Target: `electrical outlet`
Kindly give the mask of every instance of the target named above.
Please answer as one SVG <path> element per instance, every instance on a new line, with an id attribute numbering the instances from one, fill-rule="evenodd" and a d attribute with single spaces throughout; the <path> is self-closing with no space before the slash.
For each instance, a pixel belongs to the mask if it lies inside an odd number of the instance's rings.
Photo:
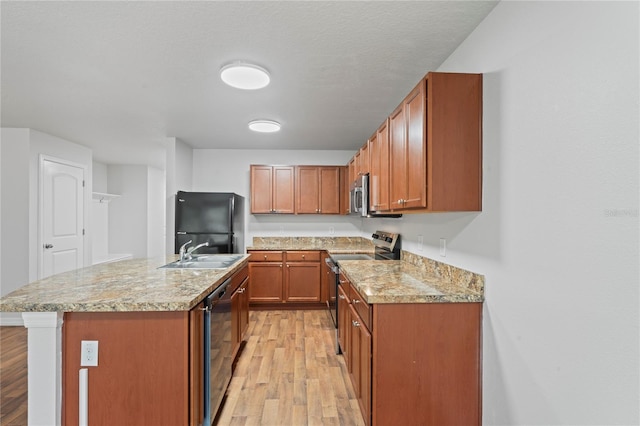
<path id="1" fill-rule="evenodd" d="M 446 239 L 444 238 L 440 238 L 440 256 L 445 257 L 446 257 Z"/>
<path id="2" fill-rule="evenodd" d="M 81 343 L 81 366 L 98 366 L 98 341 L 85 341 L 84 339 Z"/>
<path id="3" fill-rule="evenodd" d="M 419 251 L 423 251 L 423 237 L 422 235 L 418 235 L 417 237 L 418 245 L 418 249 Z"/>

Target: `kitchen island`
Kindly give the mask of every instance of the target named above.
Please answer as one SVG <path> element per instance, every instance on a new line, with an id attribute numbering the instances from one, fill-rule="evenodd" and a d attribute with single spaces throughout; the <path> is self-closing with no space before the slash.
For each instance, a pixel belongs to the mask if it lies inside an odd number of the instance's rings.
<path id="1" fill-rule="evenodd" d="M 93 325 L 99 324 L 106 331 L 121 327 L 125 331 L 114 339 L 125 343 L 137 333 L 141 344 L 118 350 L 122 356 L 131 360 L 131 365 L 135 365 L 136 356 L 148 360 L 139 364 L 156 372 L 145 377 L 136 377 L 136 368 L 130 369 L 130 380 L 153 380 L 172 368 L 181 375 L 178 381 L 188 381 L 192 368 L 187 364 L 189 355 L 190 333 L 199 331 L 190 329 L 190 316 L 197 314 L 199 304 L 224 281 L 246 268 L 248 256 L 243 256 L 227 269 L 158 269 L 163 265 L 178 258 L 174 255 L 158 259 L 137 259 L 99 265 L 55 275 L 26 285 L 0 299 L 0 312 L 21 312 L 28 331 L 28 424 L 62 424 L 63 403 L 68 403 L 67 390 L 78 387 L 78 383 L 66 379 L 69 368 L 63 369 L 63 361 L 70 358 L 67 337 L 62 334 L 63 322 L 73 325 L 72 317 L 84 319 L 91 315 L 91 326 L 86 335 L 91 336 Z M 189 389 L 175 389 L 174 397 L 183 410 L 190 409 Z M 178 365 L 158 365 L 154 363 L 166 355 L 171 359 L 171 353 L 183 361 Z M 110 363 L 108 345 L 99 348 L 99 366 Z M 75 361 L 79 361 L 80 346 L 73 344 Z M 144 338 L 157 342 L 157 346 L 145 347 Z M 97 373 L 99 367 L 90 367 L 89 377 Z M 126 386 L 120 386 L 126 398 L 136 396 L 126 394 Z M 119 410 L 132 409 L 124 406 L 106 408 Z M 64 413 L 76 417 L 78 412 Z M 149 398 L 150 405 L 159 403 Z M 77 377 L 78 362 L 74 373 Z M 78 400 L 72 402 L 77 408 Z"/>

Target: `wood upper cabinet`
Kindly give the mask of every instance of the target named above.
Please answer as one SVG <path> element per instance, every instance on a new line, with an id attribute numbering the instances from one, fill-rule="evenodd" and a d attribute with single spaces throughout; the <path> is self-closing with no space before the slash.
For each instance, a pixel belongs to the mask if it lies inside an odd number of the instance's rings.
<path id="1" fill-rule="evenodd" d="M 389 118 L 390 174 L 390 209 L 396 211 L 412 210 L 427 211 L 481 211 L 482 204 L 482 74 L 434 73 L 427 74 L 394 111 Z"/>
<path id="2" fill-rule="evenodd" d="M 359 155 L 359 175 L 362 175 L 370 173 L 370 159 L 369 140 L 360 148 Z"/>
<path id="3" fill-rule="evenodd" d="M 389 195 L 389 119 L 385 121 L 372 136 L 369 141 L 370 161 L 370 172 L 369 185 L 370 195 L 369 199 L 370 205 L 370 211 L 390 211 Z"/>
<path id="4" fill-rule="evenodd" d="M 296 166 L 296 212 L 300 214 L 340 214 L 340 166 Z"/>
<path id="5" fill-rule="evenodd" d="M 251 185 L 251 214 L 290 214 L 295 213 L 294 196 L 295 181 L 294 166 L 250 165 Z"/>
<path id="6" fill-rule="evenodd" d="M 392 114 L 390 118 L 390 178 L 391 182 L 390 205 L 391 209 L 427 208 L 426 187 L 426 168 L 425 105 L 426 101 L 425 92 L 426 81 L 422 80 L 410 93 L 396 110 Z"/>

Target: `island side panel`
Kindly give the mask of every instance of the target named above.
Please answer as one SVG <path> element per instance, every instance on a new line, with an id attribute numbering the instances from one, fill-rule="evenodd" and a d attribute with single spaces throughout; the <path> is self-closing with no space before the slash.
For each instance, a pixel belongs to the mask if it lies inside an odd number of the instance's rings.
<path id="1" fill-rule="evenodd" d="M 105 312 L 101 313 L 65 313 L 63 327 L 63 425 L 78 425 L 78 380 L 80 365 L 81 340 L 99 340 L 98 367 L 88 367 L 89 397 L 89 425 L 135 424 L 144 425 L 186 425 L 189 421 L 189 312 Z"/>
<path id="2" fill-rule="evenodd" d="M 481 425 L 481 325 L 482 303 L 421 303 L 417 304 L 373 304 L 372 403 L 373 425 L 410 424 L 433 425 Z"/>

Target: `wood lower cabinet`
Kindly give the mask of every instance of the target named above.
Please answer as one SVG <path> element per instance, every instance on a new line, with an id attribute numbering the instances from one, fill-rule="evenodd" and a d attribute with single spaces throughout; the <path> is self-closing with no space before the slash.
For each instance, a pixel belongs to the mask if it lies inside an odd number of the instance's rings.
<path id="1" fill-rule="evenodd" d="M 232 321 L 231 328 L 233 351 L 234 367 L 241 348 L 241 344 L 244 339 L 245 333 L 248 327 L 249 307 L 249 296 L 248 289 L 249 283 L 248 272 L 248 268 L 244 268 L 241 274 L 237 274 L 232 281 L 231 288 L 228 290 L 233 292 L 231 298 Z"/>
<path id="2" fill-rule="evenodd" d="M 481 303 L 387 304 L 362 305 L 363 299 L 342 275 L 338 303 L 338 338 L 366 425 L 412 424 L 441 426 L 450 425 L 481 425 Z"/>
<path id="3" fill-rule="evenodd" d="M 250 171 L 251 193 L 251 214 L 291 214 L 295 213 L 294 195 L 295 181 L 294 166 L 250 165 Z"/>
<path id="4" fill-rule="evenodd" d="M 249 259 L 249 277 L 252 284 L 249 288 L 249 303 L 283 303 L 284 252 L 280 251 L 248 251 L 251 256 Z"/>
<path id="5" fill-rule="evenodd" d="M 249 301 L 253 304 L 298 303 L 319 303 L 321 299 L 321 266 L 320 261 L 321 251 L 248 251 L 251 255 L 249 262 L 249 272 L 251 283 L 249 294 Z"/>

